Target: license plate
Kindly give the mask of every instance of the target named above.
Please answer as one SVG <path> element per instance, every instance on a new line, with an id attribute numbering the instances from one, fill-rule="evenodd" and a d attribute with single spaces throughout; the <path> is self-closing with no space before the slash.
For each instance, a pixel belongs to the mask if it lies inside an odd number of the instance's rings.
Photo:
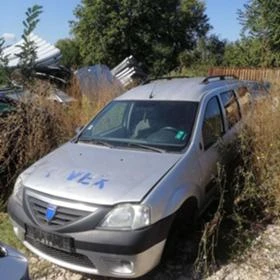
<path id="1" fill-rule="evenodd" d="M 34 241 L 40 242 L 41 244 L 57 249 L 72 253 L 73 251 L 74 253 L 74 242 L 73 238 L 67 237 L 54 233 L 46 232 L 38 228 L 28 225 L 26 225 L 26 234 L 25 232 L 26 239 L 31 239 Z"/>

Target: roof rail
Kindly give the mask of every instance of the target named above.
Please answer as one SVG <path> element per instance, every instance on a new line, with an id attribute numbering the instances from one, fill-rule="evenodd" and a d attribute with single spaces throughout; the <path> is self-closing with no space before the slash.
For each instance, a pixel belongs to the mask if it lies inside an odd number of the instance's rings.
<path id="1" fill-rule="evenodd" d="M 206 83 L 204 84 L 211 82 L 211 80 L 215 81 L 220 80 L 231 80 L 238 79 L 236 80 L 240 79 L 236 76 L 234 75 L 215 75 L 213 76 L 208 76 L 204 79 L 203 80 L 201 83 Z"/>
<path id="2" fill-rule="evenodd" d="M 165 77 L 158 77 L 151 79 L 147 79 L 145 80 L 140 84 L 144 85 L 149 83 L 153 81 L 160 80 L 168 79 L 167 80 L 182 78 L 190 78 L 190 76 L 167 76 Z"/>

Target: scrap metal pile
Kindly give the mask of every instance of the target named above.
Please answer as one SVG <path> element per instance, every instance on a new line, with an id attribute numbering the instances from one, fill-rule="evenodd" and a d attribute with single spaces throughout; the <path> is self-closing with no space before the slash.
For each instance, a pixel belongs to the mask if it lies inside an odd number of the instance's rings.
<path id="1" fill-rule="evenodd" d="M 148 75 L 144 72 L 136 59 L 131 55 L 123 60 L 123 61 L 111 70 L 105 65 L 98 65 L 100 64 L 91 65 L 81 68 L 74 72 L 72 70 L 60 65 L 60 59 L 62 55 L 60 50 L 34 34 L 30 34 L 30 38 L 36 45 L 37 56 L 35 62 L 33 75 L 37 78 L 49 81 L 53 86 L 55 91 L 63 91 L 67 90 L 67 86 L 74 75 L 79 82 L 82 94 L 89 96 L 89 91 L 92 96 L 92 92 L 103 86 L 105 80 L 106 82 L 106 88 L 108 85 L 114 88 L 118 87 L 123 88 L 127 88 L 132 87 L 140 83 L 146 79 Z M 22 50 L 19 46 L 23 44 L 23 39 L 13 45 L 9 46 L 4 49 L 4 56 L 8 58 L 8 67 L 12 69 L 18 69 L 20 62 L 19 57 L 16 55 Z M 1 95 L 7 95 L 7 93 L 22 91 L 23 93 L 24 89 L 18 84 L 17 87 L 13 86 L 9 88 L 2 89 Z M 61 103 L 60 98 L 55 98 Z"/>
<path id="2" fill-rule="evenodd" d="M 146 79 L 148 75 L 144 73 L 136 59 L 131 55 L 130 56 L 124 59 L 121 63 L 111 70 L 111 72 L 115 77 L 119 79 L 121 83 L 124 87 L 128 87 L 134 84 L 142 81 Z"/>

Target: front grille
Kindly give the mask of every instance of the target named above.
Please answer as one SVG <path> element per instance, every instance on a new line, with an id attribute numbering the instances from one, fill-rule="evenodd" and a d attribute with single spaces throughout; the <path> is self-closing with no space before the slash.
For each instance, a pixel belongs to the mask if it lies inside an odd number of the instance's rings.
<path id="1" fill-rule="evenodd" d="M 95 267 L 88 257 L 85 256 L 77 253 L 68 253 L 45 245 L 28 237 L 26 237 L 26 241 L 31 245 L 40 251 L 49 256 L 62 261 L 75 265 L 81 266 L 87 268 L 94 269 Z"/>
<path id="2" fill-rule="evenodd" d="M 46 214 L 46 213 L 49 203 L 46 202 L 31 196 L 27 196 L 27 199 L 29 206 L 30 211 L 31 209 L 32 215 L 39 224 L 44 225 L 56 227 L 59 227 L 67 225 L 76 221 L 90 214 L 90 212 L 74 209 L 68 208 L 61 206 L 57 205 L 56 212 L 53 218 L 49 221 L 47 221 Z"/>

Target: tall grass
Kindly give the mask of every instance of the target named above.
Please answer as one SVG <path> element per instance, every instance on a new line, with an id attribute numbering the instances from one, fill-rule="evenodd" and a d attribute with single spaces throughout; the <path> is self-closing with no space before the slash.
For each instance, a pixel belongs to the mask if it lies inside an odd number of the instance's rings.
<path id="1" fill-rule="evenodd" d="M 108 85 L 99 86 L 98 90 L 92 93 L 93 98 L 90 99 L 81 94 L 81 91 L 77 82 L 74 79 L 67 91 L 70 95 L 74 97 L 75 101 L 67 105 L 59 104 L 51 101 L 47 98 L 53 89 L 50 84 L 40 81 L 36 81 L 29 86 L 30 98 L 23 100 L 17 106 L 15 111 L 6 117 L 0 118 L 0 198 L 2 198 L 2 206 L 5 205 L 6 198 L 11 192 L 15 180 L 19 173 L 35 161 L 75 135 L 76 128 L 88 122 L 97 111 L 113 98 L 120 93 L 120 88 L 116 89 Z"/>
<path id="2" fill-rule="evenodd" d="M 269 97 L 254 104 L 253 110 L 246 121 L 246 125 L 239 137 L 240 144 L 239 149 L 242 159 L 242 165 L 238 166 L 236 182 L 240 183 L 238 178 L 242 178 L 240 186 L 236 183 L 235 185 L 238 191 L 234 202 L 236 207 L 243 205 L 248 198 L 250 198 L 250 204 L 242 206 L 256 216 L 257 212 L 261 212 L 266 218 L 269 216 L 278 216 L 280 212 L 280 129 L 279 131 L 280 123 L 280 88 L 276 83 Z M 254 208 L 259 211 L 253 213 Z"/>
<path id="3" fill-rule="evenodd" d="M 258 185 L 261 192 L 267 199 L 266 207 L 268 212 L 272 214 L 279 215 L 280 211 L 280 128 L 280 85 L 276 84 L 271 94 L 270 98 L 262 102 L 258 103 L 255 107 L 252 118 L 248 121 L 248 125 L 252 131 L 252 135 L 250 141 L 252 144 L 253 149 L 252 158 L 252 167 L 254 167 L 254 173 L 257 186 Z"/>
<path id="4" fill-rule="evenodd" d="M 196 274 L 200 276 L 216 268 L 221 255 L 233 256 L 247 248 L 255 234 L 264 228 L 266 223 L 279 216 L 280 210 L 280 93 L 280 86 L 275 84 L 269 97 L 255 103 L 236 142 L 229 147 L 221 147 L 221 153 L 226 154 L 230 153 L 235 155 L 236 159 L 234 163 L 223 165 L 219 168 L 219 177 L 217 182 L 220 187 L 221 194 L 218 208 L 212 219 L 206 224 L 199 248 L 199 254 L 196 263 Z M 70 138 L 74 136 L 76 128 L 86 123 L 98 110 L 119 93 L 119 89 L 115 90 L 106 86 L 92 93 L 92 98 L 83 98 L 77 83 L 74 79 L 67 92 L 77 100 L 67 106 L 50 102 L 46 97 L 51 89 L 48 84 L 37 82 L 31 86 L 32 99 L 19 104 L 16 111 L 5 118 L 0 118 L 0 192 L 5 200 L 10 193 L 15 179 L 20 172 L 35 161 Z"/>
<path id="5" fill-rule="evenodd" d="M 204 225 L 204 230 L 200 244 L 198 257 L 195 264 L 195 276 L 199 278 L 203 275 L 208 275 L 217 268 L 217 263 L 221 263 L 230 259 L 238 260 L 238 256 L 249 247 L 251 243 L 260 231 L 264 230 L 267 224 L 278 218 L 280 214 L 280 95 L 280 89 L 279 85 L 275 84 L 269 96 L 253 104 L 252 110 L 245 120 L 243 128 L 236 141 L 228 147 L 221 147 L 221 153 L 225 155 L 230 153 L 237 160 L 233 161 L 225 160 L 222 164 L 221 172 L 219 174 L 218 183 L 220 187 L 220 194 L 219 205 L 211 220 Z"/>

